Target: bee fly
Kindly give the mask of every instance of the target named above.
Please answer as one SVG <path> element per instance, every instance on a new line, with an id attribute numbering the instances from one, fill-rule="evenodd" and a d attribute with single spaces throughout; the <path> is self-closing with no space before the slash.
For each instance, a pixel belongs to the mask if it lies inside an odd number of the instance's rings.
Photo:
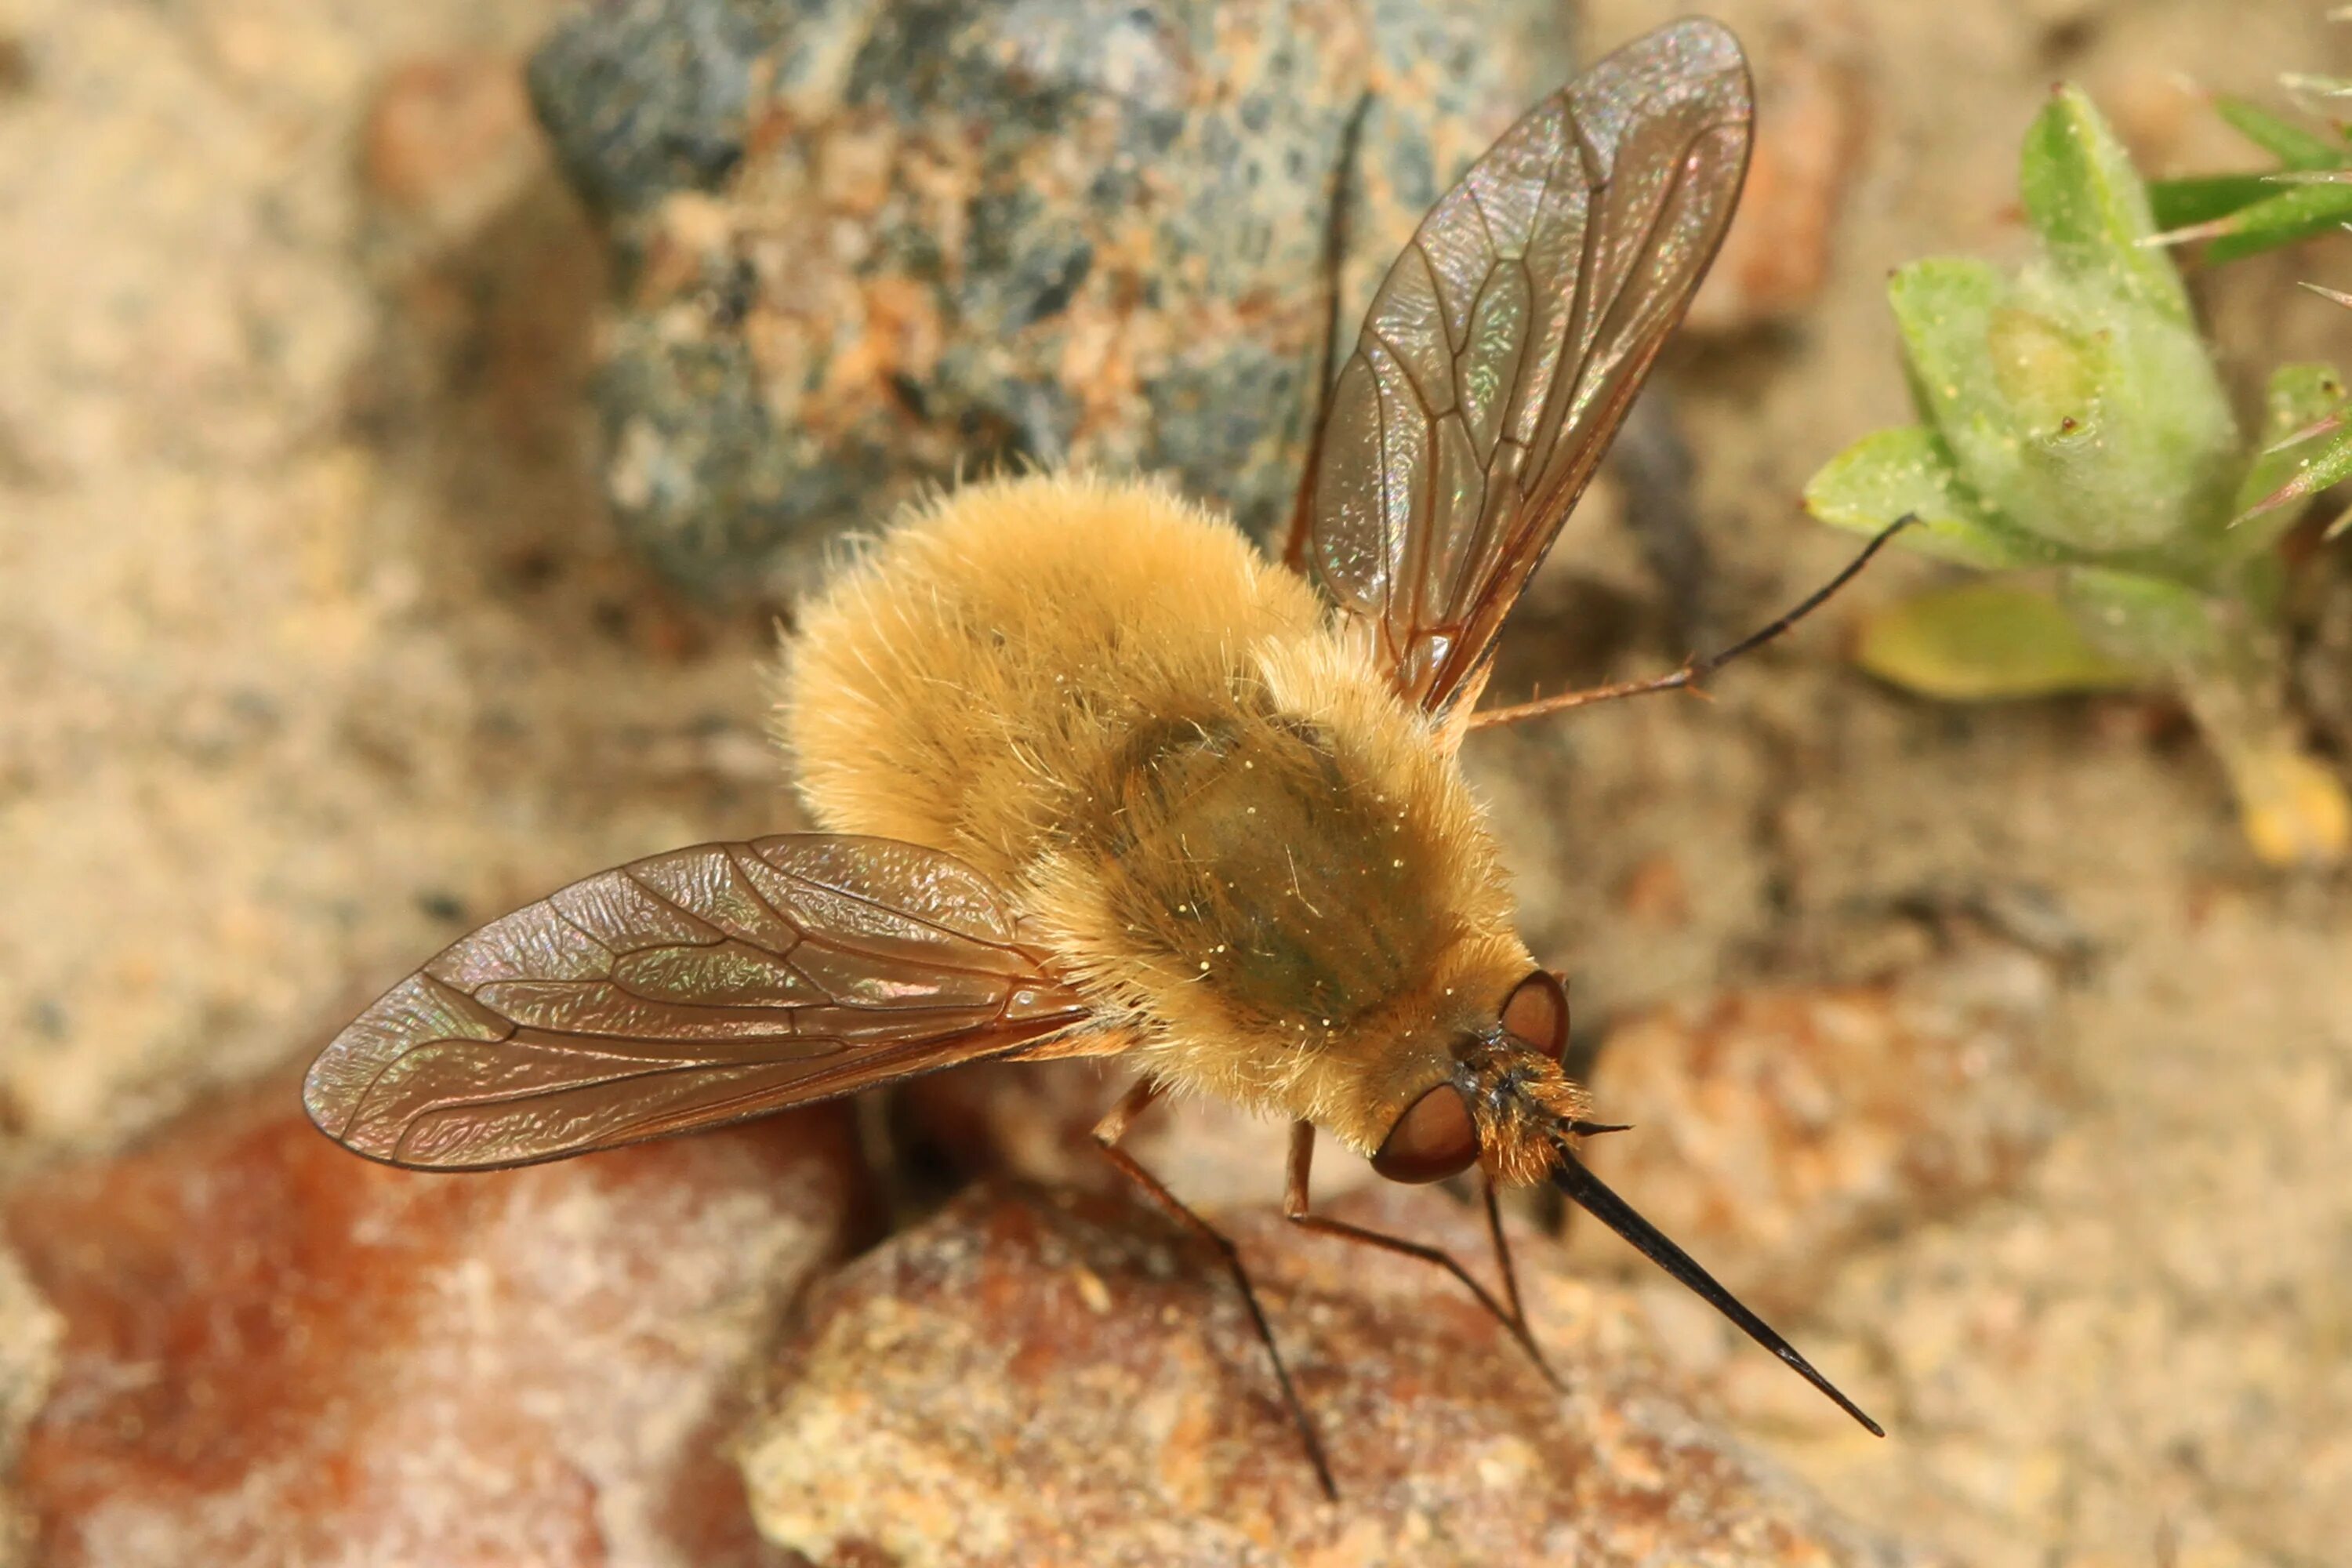
<path id="1" fill-rule="evenodd" d="M 1658 679 L 1478 710 L 1500 626 L 1559 531 L 1710 260 L 1729 219 L 1749 153 L 1752 93 L 1739 46 L 1719 25 L 1688 20 L 1607 58 L 1527 115 L 1433 209 L 1385 279 L 1330 395 L 1283 563 L 1266 561 L 1228 521 L 1149 483 L 1039 475 L 970 486 L 909 515 L 801 613 L 776 710 L 819 832 L 681 848 L 587 878 L 461 939 L 381 998 L 323 1049 L 304 1088 L 317 1126 L 355 1152 L 418 1170 L 479 1170 L 552 1159 L 758 1116 L 980 1059 L 1124 1057 L 1139 1079 L 1096 1130 L 1105 1154 L 1160 1205 L 1218 1244 L 1250 1309 L 1319 1482 L 1331 1472 L 1233 1248 L 1118 1145 L 1163 1091 L 1204 1091 L 1294 1125 L 1285 1212 L 1300 1226 L 1442 1265 L 1535 1355 L 1496 1211 L 1495 1187 L 1547 1180 L 1723 1312 L 1875 1434 L 1881 1428 L 1579 1160 L 1580 1140 L 1605 1129 L 1561 1065 L 1569 1000 L 1517 935 L 1496 843 L 1457 762 L 1465 732 L 1610 698 L 1682 687 L 1788 626 L 1864 563 L 1737 647 Z M 1399 1182 L 1431 1182 L 1480 1166 L 1507 1305 L 1443 1251 L 1313 1214 L 1307 1175 L 1318 1128 Z"/>

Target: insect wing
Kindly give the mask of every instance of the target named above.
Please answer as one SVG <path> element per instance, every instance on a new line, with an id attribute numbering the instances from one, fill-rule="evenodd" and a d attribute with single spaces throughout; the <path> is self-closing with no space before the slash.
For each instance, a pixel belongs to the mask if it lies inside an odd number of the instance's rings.
<path id="1" fill-rule="evenodd" d="M 1553 541 L 1720 244 L 1746 171 L 1752 125 L 1752 89 L 1738 41 L 1719 25 L 1695 19 L 1659 29 L 1612 55 L 1525 116 L 1432 210 L 1378 290 L 1354 352 L 1334 385 L 1292 552 L 1350 617 L 1369 626 L 1401 692 L 1437 712 L 1483 672 L 1501 622 Z"/>
<path id="2" fill-rule="evenodd" d="M 305 1079 L 304 1104 L 320 1130 L 360 1154 L 415 1169 L 481 1169 L 534 1163 L 742 1119 L 1019 1048 L 1083 1021 L 1085 1007 L 1016 937 L 1004 900 L 974 870 L 947 855 L 891 839 L 796 834 L 687 848 L 630 863 L 576 883 L 467 935 L 383 995 L 324 1048 Z"/>

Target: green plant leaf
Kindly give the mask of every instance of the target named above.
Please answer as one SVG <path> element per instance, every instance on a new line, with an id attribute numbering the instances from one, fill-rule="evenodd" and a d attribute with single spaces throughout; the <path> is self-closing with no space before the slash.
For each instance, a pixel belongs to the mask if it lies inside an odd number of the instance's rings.
<path id="1" fill-rule="evenodd" d="M 2265 507 L 2309 465 L 2325 463 L 2331 442 L 2352 444 L 2352 426 L 2346 425 L 2346 384 L 2334 366 L 2323 363 L 2290 363 L 2274 371 L 2266 388 L 2258 449 L 2235 495 L 2229 553 L 2239 559 L 2268 548 L 2294 523 L 2299 510 L 2292 495 Z"/>
<path id="2" fill-rule="evenodd" d="M 2013 286 L 1995 266 L 1975 258 L 1935 258 L 1900 267 L 1890 280 L 1888 296 L 1905 347 L 1914 393 L 1923 413 L 1956 450 L 1965 453 L 1985 443 L 2006 441 L 2006 416 L 1986 349 L 1993 312 L 2008 300 Z"/>
<path id="3" fill-rule="evenodd" d="M 2202 237 L 2210 239 L 2203 255 L 2210 264 L 2234 260 L 2325 234 L 2352 216 L 2352 178 L 2343 183 L 2282 184 L 2264 181 L 2273 194 L 2212 222 Z"/>
<path id="4" fill-rule="evenodd" d="M 2187 325 L 2190 319 L 2188 298 L 2171 260 L 2158 247 L 2146 244 L 2157 232 L 2147 192 L 2121 143 L 2081 89 L 2063 84 L 2030 128 L 2021 162 L 2021 194 L 2028 218 L 2052 260 L 2065 273 L 2105 278 L 2116 291 Z"/>
<path id="5" fill-rule="evenodd" d="M 2276 174 L 2225 174 L 2161 182 L 2150 187 L 2151 211 L 2159 231 L 2177 239 L 2211 240 L 2203 258 L 2218 264 L 2323 234 L 2352 212 L 2352 184 L 2325 180 L 2288 184 Z M 2216 113 L 2250 141 L 2280 160 L 2280 174 L 2325 176 L 2352 166 L 2352 151 L 2343 141 L 2284 119 L 2244 100 L 2224 97 L 2215 100 Z"/>
<path id="6" fill-rule="evenodd" d="M 2191 326 L 2116 290 L 2106 276 L 2069 274 L 2043 263 L 2025 268 L 2006 303 L 1990 313 L 1984 347 L 1998 400 L 1985 416 L 1946 432 L 1961 474 L 1986 503 L 2020 531 L 2056 542 L 2076 555 L 2182 574 L 2192 570 L 2191 557 L 2208 553 L 2228 521 L 2232 489 L 2243 472 L 2245 460 L 2228 401 L 2203 341 Z"/>
<path id="7" fill-rule="evenodd" d="M 2260 440 L 2266 446 L 2283 441 L 2342 408 L 2347 396 L 2345 380 L 2334 365 L 2317 361 L 2283 364 L 2273 371 L 2265 386 Z"/>
<path id="8" fill-rule="evenodd" d="M 2070 431 L 2094 412 L 2103 395 L 2102 379 L 2108 357 L 2095 336 L 2061 317 L 2015 306 L 2001 306 L 1991 313 L 1985 344 L 1994 380 L 2009 407 L 2010 422 L 2016 433 L 2034 440 L 2046 440 Z"/>
<path id="9" fill-rule="evenodd" d="M 1806 485 L 1803 503 L 1817 519 L 1850 531 L 1873 535 L 1901 515 L 1916 515 L 1920 524 L 1898 536 L 1899 542 L 1924 554 L 1984 569 L 2050 564 L 2071 558 L 2063 549 L 2022 532 L 1986 508 L 1959 477 L 1948 448 L 1934 432 L 1922 426 L 1907 426 L 1867 435 L 1822 468 Z"/>
<path id="10" fill-rule="evenodd" d="M 2224 94 L 2217 98 L 2213 106 L 2218 115 L 2250 142 L 2277 158 L 2288 169 L 2323 169 L 2341 166 L 2347 162 L 2347 147 L 2341 140 L 2330 138 L 2273 113 L 2245 100 Z"/>
<path id="11" fill-rule="evenodd" d="M 2085 567 L 2068 570 L 2060 578 L 2060 596 L 2084 637 L 2108 657 L 2137 667 L 2179 668 L 2211 662 L 2218 644 L 2213 604 L 2197 590 L 2170 580 L 2106 568 Z"/>
<path id="12" fill-rule="evenodd" d="M 2300 504 L 2352 476 L 2352 429 L 2340 426 L 2280 451 L 2265 452 L 2256 466 L 2258 472 L 2271 460 L 2283 458 L 2291 465 L 2284 479 L 2267 490 L 2261 490 L 2250 473 L 2247 489 L 2256 490 L 2256 498 L 2240 512 L 2236 522 L 2241 531 L 2260 525 L 2273 518 L 2281 519 L 2279 531 L 2291 525 Z"/>
<path id="13" fill-rule="evenodd" d="M 2246 174 L 2186 177 L 2151 182 L 2148 187 L 2153 221 L 2163 234 L 2210 223 L 2277 194 L 2279 187 L 2261 174 Z"/>
<path id="14" fill-rule="evenodd" d="M 1986 700 L 2135 687 L 2149 683 L 2154 672 L 2112 658 L 2088 638 L 2064 606 L 2042 590 L 2012 582 L 1973 581 L 1916 595 L 1873 616 L 1864 625 L 1855 661 L 1871 674 L 1911 691 L 1948 700 Z"/>

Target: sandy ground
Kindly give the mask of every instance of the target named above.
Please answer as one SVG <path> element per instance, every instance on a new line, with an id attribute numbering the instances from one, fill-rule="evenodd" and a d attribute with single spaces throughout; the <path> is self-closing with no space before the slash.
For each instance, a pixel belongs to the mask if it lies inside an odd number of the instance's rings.
<path id="1" fill-rule="evenodd" d="M 592 427 L 579 401 L 603 283 L 591 234 L 518 129 L 509 68 L 557 10 L 539 0 L 0 0 L 0 1156 L 10 1166 L 122 1141 L 205 1089 L 303 1055 L 357 1003 L 461 929 L 587 869 L 679 843 L 794 825 L 761 739 L 759 617 L 712 618 L 673 598 L 622 552 L 598 510 Z M 1505 828 L 1535 944 L 1571 965 L 1580 1019 L 1741 983 L 1851 978 L 1889 962 L 1893 904 L 2042 889 L 2092 946 L 2049 1036 L 2072 1092 L 2056 1142 L 2005 1197 L 1891 1232 L 1823 1283 L 1814 1347 L 1868 1368 L 1895 1437 L 1876 1446 L 1756 1406 L 1750 1433 L 1865 1520 L 1978 1563 L 2132 1564 L 2341 1562 L 2352 1503 L 2352 903 L 2343 884 L 2261 875 L 2241 845 L 2216 767 L 2137 703 L 2066 703 L 1964 712 L 1906 702 L 1836 668 L 1832 627 L 1722 681 L 1716 704 L 1655 702 L 1478 743 L 1474 770 Z M 1801 520 L 1791 499 L 1812 467 L 1860 431 L 1905 417 L 1881 281 L 1894 262 L 1931 250 L 2014 251 L 2013 148 L 2049 79 L 2084 80 L 2152 159 L 2183 168 L 2235 155 L 2176 79 L 2261 90 L 2276 69 L 2346 64 L 2352 29 L 2327 30 L 2316 4 L 2023 0 L 1986 7 L 1752 2 L 1719 9 L 1754 40 L 1791 21 L 1853 69 L 1865 134 L 1822 300 L 1793 322 L 1695 349 L 1675 376 L 1716 566 L 1708 613 L 1749 620 L 1833 569 L 1848 543 Z M 1679 653 L 1605 488 L 1573 525 L 1508 670 L 1542 673 L 1554 633 L 1628 672 Z M 2284 288 L 2293 268 L 2256 262 L 2223 279 L 2213 304 L 2252 376 L 2277 357 L 2352 356 L 2342 319 Z M 1586 35 L 1614 41 L 1671 14 L 1649 0 L 1601 0 Z M 1928 576 L 1907 562 L 1868 581 L 1845 613 Z M 2341 246 L 2298 258 L 2324 275 Z"/>

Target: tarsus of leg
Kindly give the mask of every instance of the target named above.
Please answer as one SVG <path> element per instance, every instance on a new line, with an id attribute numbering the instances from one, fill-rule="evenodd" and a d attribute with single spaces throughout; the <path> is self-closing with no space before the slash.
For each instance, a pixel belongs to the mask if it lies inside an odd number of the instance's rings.
<path id="1" fill-rule="evenodd" d="M 1139 1116 L 1160 1096 L 1160 1085 L 1147 1078 L 1138 1082 L 1097 1125 L 1092 1133 L 1106 1158 L 1160 1207 L 1216 1248 L 1240 1291 L 1254 1325 L 1269 1355 L 1285 1405 L 1291 1415 L 1322 1491 L 1328 1500 L 1338 1501 L 1337 1489 L 1326 1455 L 1273 1337 L 1269 1324 L 1234 1244 L 1184 1205 L 1169 1188 L 1117 1145 Z"/>
<path id="2" fill-rule="evenodd" d="M 1502 1323 L 1555 1388 L 1561 1386 L 1528 1328 L 1491 1180 L 1486 1184 L 1486 1201 L 1491 1237 L 1509 1303 L 1507 1310 L 1454 1257 L 1441 1248 L 1311 1213 L 1308 1184 L 1314 1141 L 1312 1123 L 1295 1122 L 1284 1206 L 1286 1217 L 1299 1227 L 1423 1261 L 1446 1270 L 1468 1290 L 1484 1309 Z"/>

